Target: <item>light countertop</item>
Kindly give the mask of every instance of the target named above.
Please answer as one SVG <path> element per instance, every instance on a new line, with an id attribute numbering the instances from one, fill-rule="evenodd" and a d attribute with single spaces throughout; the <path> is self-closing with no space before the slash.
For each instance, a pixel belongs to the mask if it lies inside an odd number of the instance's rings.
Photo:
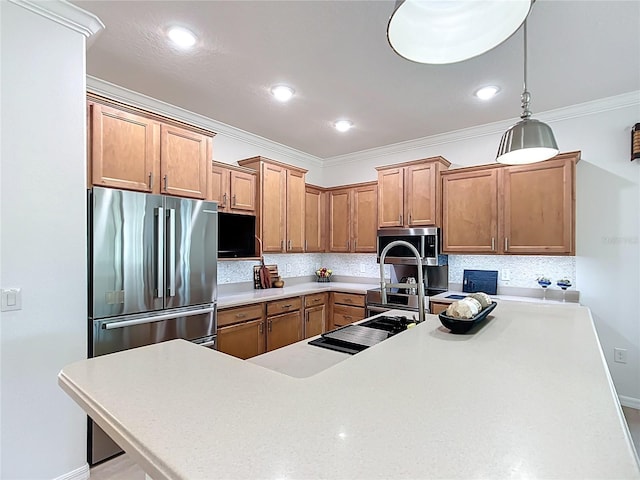
<path id="1" fill-rule="evenodd" d="M 365 294 L 367 290 L 379 287 L 379 284 L 365 283 L 335 282 L 306 282 L 290 286 L 286 285 L 282 288 L 257 289 L 240 293 L 219 295 L 218 298 L 218 308 L 225 308 L 280 299 L 294 296 L 298 296 L 316 293 L 332 291 L 351 293 Z"/>
<path id="2" fill-rule="evenodd" d="M 466 335 L 453 335 L 439 323 L 437 316 L 428 315 L 425 322 L 351 357 L 300 343 L 264 355 L 262 367 L 260 357 L 246 362 L 180 339 L 86 360 L 63 367 L 58 383 L 154 480 L 233 478 L 289 479 L 490 478 L 640 478 L 638 462 L 587 307 L 500 301 L 489 318 Z M 318 358 L 288 375 L 276 370 L 314 348 Z"/>
<path id="3" fill-rule="evenodd" d="M 566 303 L 560 300 L 544 299 L 541 297 L 518 296 L 497 294 L 499 295 L 490 295 L 491 298 L 495 300 L 504 300 L 521 302 L 545 304 L 553 304 L 557 305 L 570 304 L 576 305 L 576 302 L 570 302 L 568 299 Z M 450 295 L 459 295 L 466 297 L 469 293 L 451 290 L 428 298 L 431 301 L 442 303 L 452 303 L 459 299 L 450 298 L 446 298 Z M 540 295 L 542 295 L 541 291 Z"/>

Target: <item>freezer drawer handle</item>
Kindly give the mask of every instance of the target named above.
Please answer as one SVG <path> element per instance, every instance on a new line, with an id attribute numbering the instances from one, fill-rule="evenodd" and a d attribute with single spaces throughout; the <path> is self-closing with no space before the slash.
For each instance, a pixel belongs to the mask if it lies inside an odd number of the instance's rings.
<path id="1" fill-rule="evenodd" d="M 156 273 L 156 289 L 155 296 L 158 298 L 164 298 L 164 264 L 163 266 L 164 260 L 163 258 L 164 254 L 164 211 L 163 207 L 158 207 L 156 213 Z"/>
<path id="2" fill-rule="evenodd" d="M 168 247 L 168 257 L 167 274 L 169 282 L 168 289 L 168 296 L 171 297 L 175 296 L 175 289 L 176 281 L 175 283 L 176 253 L 176 228 L 175 209 L 167 209 L 167 215 L 169 220 L 168 230 L 169 228 L 168 236 L 170 244 Z"/>
<path id="3" fill-rule="evenodd" d="M 214 312 L 214 307 L 208 307 L 206 308 L 183 312 L 160 315 L 155 316 L 123 321 L 117 321 L 103 324 L 101 328 L 109 330 L 148 323 L 152 323 L 158 321 L 203 314 Z"/>

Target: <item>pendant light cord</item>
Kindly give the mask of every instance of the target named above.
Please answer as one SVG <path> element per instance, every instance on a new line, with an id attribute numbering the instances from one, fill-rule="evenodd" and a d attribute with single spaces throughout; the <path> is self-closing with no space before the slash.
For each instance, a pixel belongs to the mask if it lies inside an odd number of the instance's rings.
<path id="1" fill-rule="evenodd" d="M 521 115 L 521 119 L 525 120 L 530 118 L 532 114 L 529 108 L 531 97 L 530 93 L 527 90 L 527 21 L 525 18 L 524 25 L 524 87 L 523 92 L 521 96 L 521 106 L 523 110 Z"/>

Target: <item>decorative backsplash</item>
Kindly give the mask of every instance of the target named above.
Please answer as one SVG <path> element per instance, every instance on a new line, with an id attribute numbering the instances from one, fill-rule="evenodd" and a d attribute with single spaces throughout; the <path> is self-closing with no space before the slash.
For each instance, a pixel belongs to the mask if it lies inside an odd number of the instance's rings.
<path id="1" fill-rule="evenodd" d="M 536 278 L 543 275 L 550 278 L 553 282 L 561 278 L 569 278 L 577 288 L 575 257 L 549 256 L 510 256 L 472 255 L 448 255 L 449 271 L 449 283 L 462 283 L 463 269 L 498 270 L 498 285 L 515 287 L 538 288 Z M 317 268 L 324 267 L 332 269 L 334 275 L 371 278 L 379 278 L 379 267 L 374 254 L 309 253 L 311 254 L 265 254 L 265 264 L 278 264 L 279 274 L 284 278 L 312 276 Z M 218 266 L 218 284 L 227 284 L 253 281 L 253 266 L 260 263 L 256 261 L 219 261 Z M 505 269 L 509 270 L 509 281 L 502 280 Z"/>

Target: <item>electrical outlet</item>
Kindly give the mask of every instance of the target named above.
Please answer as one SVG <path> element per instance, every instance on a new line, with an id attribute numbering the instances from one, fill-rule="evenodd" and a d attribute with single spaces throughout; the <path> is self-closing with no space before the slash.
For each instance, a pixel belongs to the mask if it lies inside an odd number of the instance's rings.
<path id="1" fill-rule="evenodd" d="M 627 362 L 627 351 L 626 349 L 618 348 L 614 348 L 614 361 L 618 363 L 621 363 L 626 364 Z"/>
<path id="2" fill-rule="evenodd" d="M 364 263 L 360 263 L 359 268 L 360 266 L 360 273 L 365 273 L 365 265 Z"/>
<path id="3" fill-rule="evenodd" d="M 292 267 L 290 263 L 287 263 L 286 266 L 286 271 L 288 274 L 291 273 Z"/>
<path id="4" fill-rule="evenodd" d="M 501 272 L 501 280 L 504 281 L 510 281 L 510 270 L 508 269 L 502 269 Z"/>

